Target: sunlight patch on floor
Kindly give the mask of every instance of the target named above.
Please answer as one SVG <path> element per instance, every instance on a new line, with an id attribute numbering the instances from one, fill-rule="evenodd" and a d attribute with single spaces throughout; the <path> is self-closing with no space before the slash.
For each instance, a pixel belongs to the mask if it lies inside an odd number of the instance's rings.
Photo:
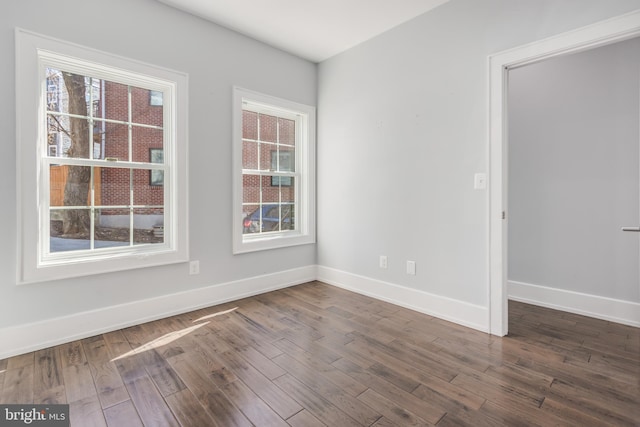
<path id="1" fill-rule="evenodd" d="M 204 316 L 200 318 L 193 321 L 192 323 L 195 323 L 204 320 L 230 313 L 238 309 L 238 307 L 233 308 L 228 310 L 218 312 L 210 315 Z"/>
<path id="2" fill-rule="evenodd" d="M 126 353 L 111 360 L 112 362 L 131 356 L 142 353 L 146 351 L 160 347 L 168 344 L 206 325 L 211 322 L 206 322 L 201 324 L 200 324 L 177 331 L 172 332 L 164 335 L 153 340 L 141 346 Z"/>

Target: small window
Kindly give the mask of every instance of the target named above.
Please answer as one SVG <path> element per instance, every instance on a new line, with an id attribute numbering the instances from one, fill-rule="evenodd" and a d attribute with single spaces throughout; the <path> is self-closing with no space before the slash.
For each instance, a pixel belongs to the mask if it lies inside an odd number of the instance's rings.
<path id="1" fill-rule="evenodd" d="M 162 186 L 164 183 L 164 171 L 159 169 L 153 169 L 149 171 L 150 177 L 150 186 Z M 164 164 L 163 152 L 163 148 L 150 148 L 150 163 Z"/>
<path id="2" fill-rule="evenodd" d="M 149 104 L 152 106 L 162 106 L 163 104 L 163 93 L 164 92 L 160 91 L 151 90 L 150 92 L 149 90 Z"/>
<path id="3" fill-rule="evenodd" d="M 314 172 L 315 168 L 315 108 L 237 88 L 234 91 L 234 198 L 234 253 L 246 252 L 315 242 L 315 214 L 314 210 L 315 190 Z"/>
<path id="4" fill-rule="evenodd" d="M 179 219 L 186 218 L 185 203 L 179 203 L 186 195 L 185 119 L 184 115 L 186 76 L 18 30 L 18 65 L 21 70 L 17 88 L 20 100 L 41 99 L 38 103 L 19 102 L 20 119 L 18 133 L 23 138 L 18 143 L 19 158 L 23 161 L 21 184 L 22 231 L 19 282 L 40 281 L 183 261 L 187 261 L 186 228 Z M 152 93 L 167 103 L 151 106 Z M 153 233 L 161 226 L 165 233 Z M 31 129 L 43 129 L 31 135 Z"/>

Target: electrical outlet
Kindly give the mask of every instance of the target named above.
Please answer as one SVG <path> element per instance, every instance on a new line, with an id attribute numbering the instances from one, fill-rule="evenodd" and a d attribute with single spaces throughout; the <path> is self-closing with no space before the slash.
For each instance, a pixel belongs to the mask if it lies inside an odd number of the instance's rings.
<path id="1" fill-rule="evenodd" d="M 382 254 L 379 258 L 379 267 L 382 269 L 387 269 L 388 267 L 387 260 L 387 256 L 383 255 Z"/>
<path id="2" fill-rule="evenodd" d="M 199 261 L 195 260 L 197 261 L 190 261 L 189 266 L 189 274 L 192 275 L 196 275 L 200 273 L 199 265 Z"/>
<path id="3" fill-rule="evenodd" d="M 412 275 L 416 275 L 416 265 L 415 261 L 407 261 L 406 266 L 406 268 L 407 274 Z"/>

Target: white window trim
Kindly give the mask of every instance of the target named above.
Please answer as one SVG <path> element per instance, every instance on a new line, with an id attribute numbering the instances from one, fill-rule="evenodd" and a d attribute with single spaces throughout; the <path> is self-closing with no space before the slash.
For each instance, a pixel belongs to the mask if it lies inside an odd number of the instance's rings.
<path id="1" fill-rule="evenodd" d="M 188 78 L 186 74 L 121 57 L 17 28 L 15 32 L 16 48 L 16 122 L 17 154 L 17 284 L 48 281 L 188 261 L 188 257 L 187 112 L 187 92 Z M 92 67 L 87 71 L 91 76 L 109 80 L 126 78 L 130 85 L 163 91 L 165 109 L 164 123 L 165 141 L 174 141 L 165 146 L 165 162 L 174 166 L 165 172 L 165 239 L 163 244 L 134 247 L 81 257 L 47 257 L 47 251 L 39 236 L 49 236 L 49 217 L 42 214 L 44 205 L 48 207 L 48 179 L 39 175 L 46 155 L 42 137 L 46 138 L 45 110 L 43 93 L 46 89 L 43 60 L 49 67 L 56 62 L 66 70 L 82 74 L 86 62 L 100 65 L 99 73 Z M 136 75 L 144 77 L 136 82 Z"/>
<path id="2" fill-rule="evenodd" d="M 233 253 L 235 254 L 315 243 L 316 239 L 315 210 L 315 153 L 316 111 L 315 107 L 263 94 L 238 87 L 233 87 L 233 222 Z M 300 175 L 296 184 L 296 230 L 251 235 L 242 233 L 243 213 L 242 209 L 243 197 L 242 138 L 242 120 L 243 104 L 246 100 L 256 107 L 262 105 L 269 111 L 282 110 L 283 114 L 300 116 L 301 129 L 296 129 L 296 138 L 300 138 L 300 144 L 296 143 L 296 162 L 300 170 Z"/>

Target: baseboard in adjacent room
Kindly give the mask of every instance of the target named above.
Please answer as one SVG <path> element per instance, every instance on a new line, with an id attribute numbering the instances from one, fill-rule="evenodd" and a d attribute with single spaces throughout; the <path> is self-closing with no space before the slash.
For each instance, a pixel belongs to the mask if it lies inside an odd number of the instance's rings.
<path id="1" fill-rule="evenodd" d="M 637 327 L 640 327 L 640 304 L 638 303 L 553 288 L 515 281 L 508 281 L 508 293 L 509 299 L 521 302 L 569 312 Z"/>

